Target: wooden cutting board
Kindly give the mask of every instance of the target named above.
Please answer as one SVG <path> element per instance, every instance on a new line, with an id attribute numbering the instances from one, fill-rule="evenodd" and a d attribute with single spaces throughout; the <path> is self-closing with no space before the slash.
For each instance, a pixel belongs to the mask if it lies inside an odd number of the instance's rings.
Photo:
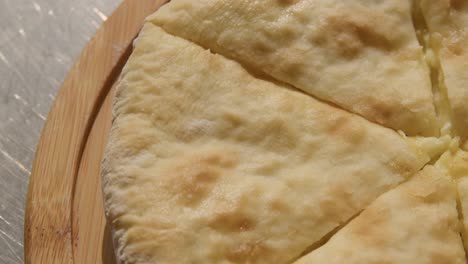
<path id="1" fill-rule="evenodd" d="M 108 226 L 105 220 L 100 182 L 100 164 L 112 119 L 111 108 L 113 97 L 113 87 L 123 66 L 131 53 L 133 40 L 143 25 L 145 17 L 152 13 L 166 1 L 162 0 L 126 0 L 120 5 L 99 30 L 86 47 L 70 72 L 58 94 L 41 135 L 37 150 L 30 181 L 26 207 L 25 224 L 25 263 L 65 263 L 115 263 L 114 254 Z"/>

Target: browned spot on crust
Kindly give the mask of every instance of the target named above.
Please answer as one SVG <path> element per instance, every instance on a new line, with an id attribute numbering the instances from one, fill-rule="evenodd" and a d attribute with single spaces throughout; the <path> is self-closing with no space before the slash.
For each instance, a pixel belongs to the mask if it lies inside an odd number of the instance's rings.
<path id="1" fill-rule="evenodd" d="M 278 211 L 285 213 L 286 213 L 290 210 L 290 206 L 281 199 L 275 199 L 270 202 L 270 206 L 271 210 Z"/>
<path id="2" fill-rule="evenodd" d="M 298 137 L 295 130 L 291 129 L 286 119 L 280 118 L 275 118 L 266 122 L 264 127 L 261 129 L 263 130 L 261 134 L 262 136 L 270 134 L 272 138 L 272 141 L 275 140 L 278 146 L 284 146 L 287 148 L 293 148 L 296 146 Z"/>
<path id="3" fill-rule="evenodd" d="M 266 162 L 260 165 L 255 171 L 257 173 L 261 175 L 267 176 L 271 176 L 278 172 L 283 165 L 284 167 L 284 164 L 282 162 L 278 161 L 269 161 L 271 162 Z"/>
<path id="4" fill-rule="evenodd" d="M 376 210 L 373 208 L 365 211 L 358 217 L 359 221 L 354 221 L 349 224 L 349 229 L 355 236 L 360 238 L 363 241 L 373 245 L 383 246 L 387 243 L 388 235 L 384 233 L 385 227 L 385 223 L 389 221 L 391 218 L 390 212 L 382 208 L 378 210 Z"/>
<path id="5" fill-rule="evenodd" d="M 190 203 L 194 203 L 202 199 L 210 190 L 212 185 L 219 176 L 219 171 L 216 170 L 205 165 L 197 165 L 193 166 L 188 166 L 180 169 L 179 173 L 173 178 L 178 180 L 175 184 L 178 184 L 179 193 L 184 199 L 186 201 Z"/>
<path id="6" fill-rule="evenodd" d="M 264 67 L 264 72 L 273 71 L 278 71 L 283 72 L 292 78 L 297 78 L 303 75 L 305 67 L 303 61 L 303 52 L 299 50 L 288 49 L 286 52 L 278 53 L 278 63 L 274 64 L 269 64 Z"/>
<path id="7" fill-rule="evenodd" d="M 337 114 L 339 115 L 330 116 L 329 118 L 331 122 L 326 131 L 331 135 L 333 135 L 342 138 L 349 142 L 356 144 L 360 142 L 366 136 L 366 132 L 363 128 L 359 126 L 357 122 L 354 122 L 354 117 L 343 115 L 345 114 Z"/>
<path id="8" fill-rule="evenodd" d="M 352 58 L 360 54 L 366 47 L 371 47 L 385 51 L 390 51 L 394 49 L 391 40 L 389 36 L 390 32 L 387 32 L 376 26 L 373 14 L 363 14 L 359 15 L 355 14 L 352 16 L 348 15 L 338 16 L 331 16 L 326 19 L 325 23 L 318 28 L 317 32 L 313 36 L 311 40 L 317 44 L 331 48 L 337 53 L 344 57 Z"/>
<path id="9" fill-rule="evenodd" d="M 208 63 L 210 66 L 209 68 L 214 72 L 219 72 L 224 66 L 223 61 L 218 58 L 218 55 L 214 55 L 216 56 L 210 56 L 208 62 Z"/>
<path id="10" fill-rule="evenodd" d="M 185 204 L 192 205 L 201 201 L 211 190 L 215 183 L 222 174 L 224 169 L 229 169 L 234 167 L 237 163 L 234 157 L 227 152 L 225 154 L 218 151 L 212 151 L 214 152 L 201 154 L 199 156 L 187 159 L 185 163 L 175 167 L 168 173 L 169 181 L 169 187 L 173 189 L 176 194 L 181 197 Z"/>
<path id="11" fill-rule="evenodd" d="M 430 258 L 433 263 L 452 263 L 453 259 L 453 252 L 445 252 L 441 250 L 436 250 L 438 251 L 431 252 L 431 258 Z"/>
<path id="12" fill-rule="evenodd" d="M 467 0 L 449 0 L 450 7 L 456 10 L 459 10 L 463 8 L 464 4 L 468 3 L 465 1 Z"/>
<path id="13" fill-rule="evenodd" d="M 242 232 L 250 230 L 255 227 L 255 221 L 247 216 L 240 213 L 225 213 L 223 214 L 219 214 L 215 216 L 209 224 L 210 227 L 219 231 L 224 232 Z"/>
<path id="14" fill-rule="evenodd" d="M 237 161 L 235 157 L 232 153 L 227 152 L 223 153 L 219 152 L 213 152 L 205 155 L 199 158 L 201 163 L 205 163 L 213 166 L 217 166 L 223 168 L 233 168 L 237 163 Z"/>
<path id="15" fill-rule="evenodd" d="M 236 128 L 241 126 L 245 124 L 246 122 L 246 120 L 236 112 L 227 111 L 223 113 L 223 119 L 230 124 L 232 128 Z"/>
<path id="16" fill-rule="evenodd" d="M 296 3 L 300 0 L 277 0 L 277 2 L 281 5 L 291 5 Z"/>
<path id="17" fill-rule="evenodd" d="M 257 52 L 260 54 L 268 54 L 273 52 L 274 51 L 274 47 L 271 45 L 270 45 L 264 41 L 260 40 L 256 41 L 251 45 L 253 45 L 252 48 Z"/>
<path id="18" fill-rule="evenodd" d="M 321 200 L 318 204 L 320 211 L 322 215 L 325 219 L 340 219 L 340 217 L 346 210 L 350 215 L 354 209 L 351 203 L 351 194 L 346 186 L 342 185 L 334 185 L 329 188 L 326 193 L 326 197 L 330 197 Z"/>
<path id="19" fill-rule="evenodd" d="M 365 106 L 369 108 L 369 109 L 365 112 L 370 114 L 376 122 L 383 124 L 388 122 L 394 119 L 395 113 L 393 109 L 389 103 L 382 100 L 378 98 L 370 97 L 367 98 Z"/>
<path id="20" fill-rule="evenodd" d="M 257 241 L 253 242 L 246 242 L 228 250 L 226 253 L 226 258 L 230 261 L 237 263 L 252 263 L 259 260 L 270 252 L 269 248 L 261 241 Z"/>

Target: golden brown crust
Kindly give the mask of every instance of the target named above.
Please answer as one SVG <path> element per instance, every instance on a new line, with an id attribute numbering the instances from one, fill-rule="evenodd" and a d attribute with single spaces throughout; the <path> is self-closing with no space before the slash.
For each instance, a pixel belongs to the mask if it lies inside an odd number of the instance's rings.
<path id="1" fill-rule="evenodd" d="M 357 0 L 347 1 L 281 1 L 275 0 L 253 1 L 204 0 L 200 1 L 182 0 L 175 0 L 163 7 L 148 19 L 171 33 L 191 40 L 219 53 L 238 60 L 281 81 L 291 84 L 307 93 L 361 115 L 370 120 L 398 130 L 402 130 L 410 135 L 438 135 L 439 126 L 434 109 L 428 68 L 424 61 L 422 49 L 417 40 L 411 17 L 411 1 L 404 0 L 374 1 Z"/>
<path id="2" fill-rule="evenodd" d="M 367 264 L 376 263 L 466 263 L 463 245 L 459 233 L 455 185 L 449 177 L 441 171 L 432 167 L 427 167 L 409 181 L 388 192 L 381 196 L 346 226 L 336 234 L 325 245 L 305 256 L 295 263 L 299 264 L 328 263 L 351 263 Z"/>
<path id="3" fill-rule="evenodd" d="M 153 24 L 147 24 L 138 38 L 136 47 L 123 72 L 114 109 L 115 117 L 104 163 L 104 190 L 107 214 L 115 229 L 118 257 L 126 263 L 286 263 L 361 210 L 379 195 L 395 186 L 417 171 L 430 159 L 394 131 L 371 123 L 362 118 L 318 101 L 289 87 L 254 78 L 237 63 L 211 53 L 187 41 L 167 34 Z"/>
<path id="4" fill-rule="evenodd" d="M 289 263 L 305 251 L 323 242 L 331 233 L 344 226 L 323 246 L 300 259 L 297 263 L 466 263 L 459 234 L 459 220 L 464 224 L 463 235 L 468 242 L 467 222 L 462 215 L 468 215 L 468 159 L 458 146 L 467 149 L 468 121 L 468 32 L 468 2 L 456 0 L 419 1 L 429 29 L 431 46 L 436 64 L 440 58 L 440 89 L 447 93 L 455 135 L 462 137 L 462 143 L 448 135 L 439 138 L 405 137 L 383 126 L 401 130 L 410 135 L 438 135 L 440 126 L 435 114 L 428 69 L 411 21 L 411 1 L 402 0 L 380 1 L 323 1 L 271 0 L 255 1 L 199 0 L 174 0 L 149 18 L 139 37 L 133 53 L 122 73 L 114 107 L 114 121 L 103 165 L 103 179 L 106 213 L 113 226 L 117 258 L 123 263 Z M 184 37 L 245 64 L 249 71 L 240 64 L 166 32 Z M 434 168 L 430 165 L 406 182 L 430 160 L 434 161 L 447 149 Z M 285 83 L 291 83 L 307 93 L 300 92 Z M 460 215 L 456 209 L 457 193 L 460 204 Z M 457 184 L 458 188 L 444 173 L 448 173 Z M 363 212 L 348 224 L 349 219 Z"/>

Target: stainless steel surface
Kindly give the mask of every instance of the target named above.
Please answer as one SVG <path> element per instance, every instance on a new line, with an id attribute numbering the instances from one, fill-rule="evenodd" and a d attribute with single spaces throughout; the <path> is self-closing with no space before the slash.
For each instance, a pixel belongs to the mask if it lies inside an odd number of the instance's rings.
<path id="1" fill-rule="evenodd" d="M 81 0 L 75 1 L 53 0 L 0 0 L 0 193 L 0 263 L 23 263 L 23 229 L 25 201 L 30 172 L 38 139 L 49 109 L 62 82 L 83 47 L 100 25 L 118 4 L 121 0 Z"/>

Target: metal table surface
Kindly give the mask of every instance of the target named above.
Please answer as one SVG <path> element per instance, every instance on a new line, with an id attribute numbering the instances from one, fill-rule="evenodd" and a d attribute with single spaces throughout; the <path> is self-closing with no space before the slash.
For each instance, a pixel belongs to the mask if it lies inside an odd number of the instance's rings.
<path id="1" fill-rule="evenodd" d="M 100 25 L 118 4 L 121 0 L 82 0 L 74 1 L 52 0 L 0 0 L 0 144 L 0 263 L 23 263 L 23 227 L 25 202 L 31 168 L 38 139 L 50 107 L 58 90 L 68 71 L 84 46 Z"/>

